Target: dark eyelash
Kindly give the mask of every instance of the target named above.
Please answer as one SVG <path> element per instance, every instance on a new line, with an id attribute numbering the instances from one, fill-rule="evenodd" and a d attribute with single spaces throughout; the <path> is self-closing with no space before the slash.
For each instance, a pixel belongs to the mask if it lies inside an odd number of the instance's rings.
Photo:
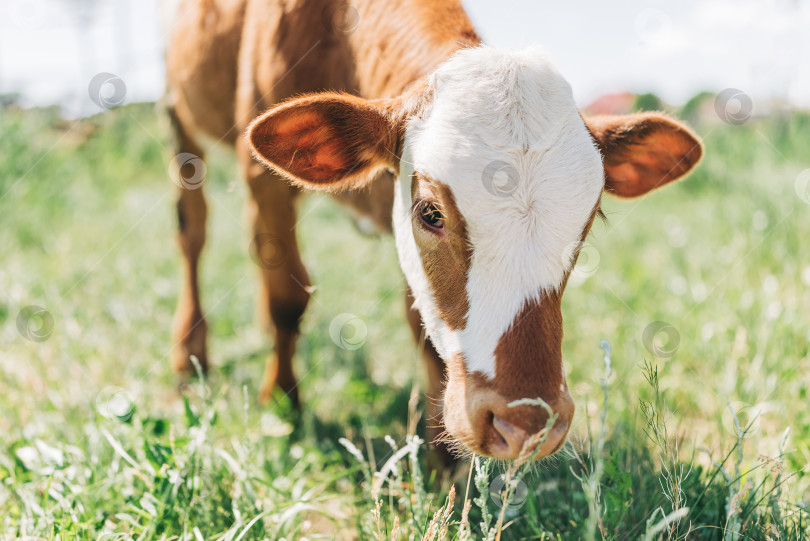
<path id="1" fill-rule="evenodd" d="M 425 200 L 417 200 L 413 202 L 410 210 L 412 218 L 414 218 L 417 216 L 425 202 L 423 201 Z"/>
<path id="2" fill-rule="evenodd" d="M 597 211 L 597 216 L 603 223 L 607 225 L 608 223 L 608 219 L 606 215 L 600 206 L 600 207 Z"/>
<path id="3" fill-rule="evenodd" d="M 430 204 L 434 205 L 441 213 L 441 207 L 437 203 L 427 200 L 422 199 L 422 200 L 415 201 L 412 205 L 411 210 L 412 217 L 417 217 L 426 206 Z"/>
<path id="4" fill-rule="evenodd" d="M 412 206 L 412 220 L 421 224 L 423 228 L 430 230 L 435 234 L 444 234 L 444 227 L 445 217 L 439 204 L 433 201 L 427 200 L 422 200 Z"/>

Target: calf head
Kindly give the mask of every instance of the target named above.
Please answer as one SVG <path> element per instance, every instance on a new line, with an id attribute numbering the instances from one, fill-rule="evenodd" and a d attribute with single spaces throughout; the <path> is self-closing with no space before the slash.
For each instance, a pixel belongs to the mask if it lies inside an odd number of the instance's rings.
<path id="1" fill-rule="evenodd" d="M 371 101 L 343 94 L 323 93 L 296 98 L 274 108 L 255 120 L 248 130 L 248 140 L 257 158 L 300 186 L 323 190 L 361 188 L 381 166 L 399 171 L 393 211 L 396 243 L 403 272 L 412 290 L 427 333 L 446 364 L 448 377 L 444 399 L 444 422 L 449 434 L 475 453 L 509 459 L 517 458 L 547 425 L 548 411 L 536 402 L 517 400 L 541 398 L 558 417 L 535 456 L 550 455 L 563 445 L 574 414 L 561 356 L 562 331 L 561 296 L 581 246 L 599 210 L 602 191 L 633 198 L 685 175 L 699 160 L 703 150 L 697 137 L 683 125 L 659 113 L 583 119 L 574 105 L 570 86 L 539 51 L 506 52 L 480 47 L 459 51 L 438 68 L 421 87 L 395 99 Z"/>

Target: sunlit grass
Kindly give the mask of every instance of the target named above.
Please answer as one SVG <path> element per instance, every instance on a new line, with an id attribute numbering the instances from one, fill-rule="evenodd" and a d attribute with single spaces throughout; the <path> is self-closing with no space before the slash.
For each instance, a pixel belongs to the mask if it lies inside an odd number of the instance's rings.
<path id="1" fill-rule="evenodd" d="M 696 125 L 706 144 L 706 159 L 689 179 L 641 201 L 604 200 L 608 224 L 597 224 L 588 240 L 599 257 L 596 273 L 566 291 L 564 355 L 577 413 L 570 443 L 559 457 L 525 467 L 503 513 L 489 490 L 507 467 L 478 458 L 474 470 L 436 476 L 427 469 L 421 429 L 411 430 L 425 405 L 410 398 L 414 384 L 424 387 L 422 369 L 404 319 L 403 283 L 391 238 L 362 238 L 340 207 L 320 196 L 305 198 L 300 229 L 304 257 L 317 290 L 306 316 L 296 364 L 304 410 L 294 415 L 282 398 L 270 409 L 256 406 L 257 386 L 270 345 L 254 321 L 257 269 L 248 255 L 248 233 L 241 213 L 246 192 L 228 150 L 218 148 L 208 157 L 209 241 L 203 260 L 204 306 L 210 311 L 212 375 L 179 394 L 168 363 L 170 321 L 179 285 L 179 258 L 174 240 L 174 189 L 167 177 L 167 128 L 150 106 L 130 106 L 72 126 L 50 111 L 0 111 L 0 539 L 243 539 L 464 539 L 495 538 L 502 515 L 502 539 L 658 539 L 795 539 L 809 536 L 810 411 L 807 407 L 810 366 L 810 261 L 803 240 L 810 228 L 810 206 L 795 193 L 796 177 L 810 166 L 810 119 L 799 114 L 789 119 L 754 119 L 744 126 Z M 330 321 L 345 312 L 363 319 L 368 334 L 362 349 L 342 350 L 329 338 Z M 53 318 L 53 331 L 43 342 L 22 338 L 16 322 L 22 308 L 33 305 L 43 307 Z M 659 320 L 675 330 L 673 344 L 663 335 L 645 341 L 644 330 Z M 602 340 L 610 342 L 612 375 L 604 383 Z"/>

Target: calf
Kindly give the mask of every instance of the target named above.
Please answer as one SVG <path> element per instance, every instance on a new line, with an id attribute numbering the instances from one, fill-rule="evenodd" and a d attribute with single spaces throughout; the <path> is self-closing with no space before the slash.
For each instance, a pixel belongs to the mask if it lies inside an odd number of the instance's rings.
<path id="1" fill-rule="evenodd" d="M 275 344 L 260 391 L 265 401 L 276 386 L 298 401 L 292 364 L 298 327 L 312 289 L 297 248 L 295 200 L 301 188 L 326 191 L 394 233 L 401 266 L 409 286 L 410 321 L 416 337 L 426 336 L 425 358 L 437 415 L 455 441 L 477 454 L 515 459 L 529 440 L 544 428 L 549 415 L 542 406 L 511 403 L 524 398 L 542 398 L 558 416 L 537 456 L 552 454 L 563 445 L 575 411 L 562 364 L 561 296 L 581 246 L 599 210 L 603 190 L 621 197 L 637 197 L 687 174 L 702 156 L 701 142 L 687 127 L 659 113 L 583 118 L 575 107 L 570 86 L 539 50 L 505 51 L 483 46 L 458 0 L 293 0 L 183 0 L 174 22 L 167 57 L 171 112 L 179 152 L 203 156 L 202 135 L 234 145 L 252 196 L 249 208 L 256 240 L 271 239 L 286 255 L 262 269 L 260 307 L 267 313 Z M 206 366 L 206 325 L 198 295 L 197 263 L 204 242 L 206 207 L 201 188 L 184 185 L 179 192 L 180 244 L 185 256 L 185 282 L 175 319 L 173 365 L 177 371 L 190 371 L 192 353 Z"/>

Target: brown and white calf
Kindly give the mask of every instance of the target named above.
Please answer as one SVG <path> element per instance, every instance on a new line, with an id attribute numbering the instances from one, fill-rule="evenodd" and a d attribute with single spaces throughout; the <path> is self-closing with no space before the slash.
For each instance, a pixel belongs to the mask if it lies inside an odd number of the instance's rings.
<path id="1" fill-rule="evenodd" d="M 540 50 L 505 51 L 483 46 L 458 0 L 278 0 L 182 0 L 175 16 L 167 56 L 171 113 L 178 143 L 176 151 L 203 155 L 203 135 L 235 145 L 252 197 L 250 207 L 255 237 L 270 236 L 287 254 L 279 264 L 262 268 L 261 308 L 268 314 L 275 345 L 260 392 L 266 400 L 276 385 L 298 400 L 292 365 L 296 335 L 312 289 L 296 245 L 294 201 L 302 188 L 328 191 L 395 235 L 401 266 L 409 286 L 410 320 L 417 338 L 424 332 L 431 394 L 442 401 L 438 411 L 450 436 L 478 454 L 515 459 L 528 439 L 544 428 L 548 415 L 541 406 L 509 404 L 523 398 L 542 398 L 559 416 L 539 454 L 550 455 L 563 445 L 575 411 L 562 364 L 561 296 L 581 245 L 599 211 L 603 191 L 623 197 L 637 197 L 687 174 L 701 157 L 701 142 L 688 128 L 661 114 L 584 118 L 577 112 L 569 85 Z M 181 189 L 178 204 L 181 246 L 185 257 L 185 281 L 175 321 L 173 368 L 190 371 L 190 354 L 206 363 L 206 325 L 199 299 L 197 265 L 205 236 L 206 206 L 201 189 Z"/>

